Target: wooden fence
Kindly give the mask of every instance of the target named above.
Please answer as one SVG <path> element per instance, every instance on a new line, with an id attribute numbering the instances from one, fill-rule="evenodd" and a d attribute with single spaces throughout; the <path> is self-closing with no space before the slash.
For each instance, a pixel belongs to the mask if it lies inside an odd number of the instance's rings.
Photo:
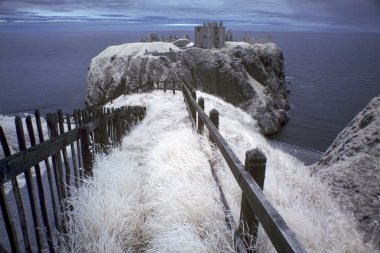
<path id="1" fill-rule="evenodd" d="M 204 111 L 204 99 L 200 97 L 197 104 L 196 100 L 196 90 L 188 87 L 182 83 L 182 91 L 187 107 L 193 127 L 197 129 L 198 133 L 203 133 L 205 124 L 208 130 L 210 139 L 220 151 L 234 176 L 242 191 L 242 200 L 239 226 L 237 225 L 232 216 L 221 186 L 218 187 L 221 192 L 221 199 L 225 208 L 227 225 L 234 232 L 235 242 L 237 248 L 239 252 L 251 252 L 252 250 L 248 248 L 248 244 L 252 245 L 256 244 L 252 239 L 256 240 L 259 223 L 261 224 L 272 243 L 275 249 L 279 252 L 307 252 L 302 244 L 297 240 L 295 235 L 290 229 L 284 220 L 263 193 L 266 158 L 262 152 L 257 149 L 251 150 L 246 152 L 245 165 L 239 160 L 227 143 L 218 131 L 219 123 L 219 114 L 215 109 L 211 110 L 208 118 Z M 213 170 L 213 175 L 218 183 L 218 180 L 215 172 Z"/>
<path id="2" fill-rule="evenodd" d="M 46 114 L 49 137 L 45 142 L 39 111 L 35 111 L 35 122 L 39 144 L 37 144 L 31 115 L 26 118 L 26 123 L 31 147 L 27 148 L 22 119 L 16 116 L 16 129 L 20 152 L 11 154 L 5 135 L 0 125 L 0 140 L 6 157 L 0 161 L 0 202 L 10 246 L 12 252 L 32 252 L 32 243 L 34 241 L 39 252 L 56 252 L 59 248 L 61 241 L 57 239 L 57 230 L 61 236 L 65 234 L 67 218 L 64 211 L 68 208 L 74 208 L 65 204 L 65 199 L 70 196 L 70 187 L 79 187 L 84 177 L 92 177 L 92 167 L 95 153 L 100 152 L 107 153 L 111 146 L 120 144 L 122 135 L 129 130 L 130 124 L 136 123 L 144 117 L 146 108 L 138 107 L 125 107 L 115 110 L 93 109 L 85 111 L 74 110 L 74 114 L 64 117 L 61 109 L 55 114 Z M 240 221 L 238 226 L 232 216 L 222 188 L 219 186 L 222 201 L 225 208 L 227 225 L 234 233 L 235 244 L 239 252 L 251 252 L 247 247 L 252 238 L 256 238 L 259 224 L 263 227 L 273 245 L 278 252 L 306 252 L 278 212 L 264 195 L 262 191 L 264 184 L 266 159 L 263 153 L 258 149 L 247 151 L 244 166 L 218 131 L 219 123 L 219 113 L 215 110 L 211 110 L 209 118 L 204 111 L 204 100 L 200 97 L 197 105 L 195 89 L 190 89 L 182 84 L 181 88 L 193 127 L 202 135 L 205 125 L 208 130 L 210 139 L 220 151 L 234 176 L 242 191 L 242 197 Z M 11 212 L 4 186 L 10 181 L 14 197 L 14 201 L 17 207 L 18 216 Z M 159 89 L 176 91 L 179 87 L 174 83 L 168 85 L 164 83 L 163 87 L 147 86 L 146 89 L 129 91 L 126 93 Z M 25 208 L 25 198 L 29 201 L 33 225 L 32 230 L 27 220 L 27 216 Z M 27 188 L 23 193 L 19 186 L 17 176 L 24 174 Z M 41 169 L 45 169 L 47 176 L 42 178 Z M 5 247 L 0 244 L 0 252 L 5 251 Z M 218 179 L 214 170 L 213 175 L 218 184 Z M 43 182 L 46 177 L 49 182 Z M 21 233 L 22 239 L 18 238 Z M 50 202 L 52 207 L 48 208 Z"/>
<path id="3" fill-rule="evenodd" d="M 133 88 L 128 88 L 122 93 L 124 96 L 135 93 L 143 93 L 154 90 L 163 90 L 164 92 L 168 91 L 172 91 L 174 95 L 176 90 L 181 90 L 181 86 L 178 83 L 170 81 L 164 81 L 162 82 L 150 82 L 136 86 Z M 107 100 L 101 101 L 100 105 L 101 104 L 112 101 L 121 95 L 117 92 L 116 94 L 109 96 Z M 98 107 L 98 104 L 97 106 L 94 107 Z"/>
<path id="4" fill-rule="evenodd" d="M 64 211 L 73 206 L 68 206 L 65 200 L 70 194 L 72 187 L 80 188 L 83 178 L 92 176 L 92 166 L 96 152 L 103 152 L 107 153 L 110 147 L 120 144 L 122 137 L 130 128 L 131 124 L 136 124 L 145 116 L 146 110 L 142 107 L 123 107 L 116 110 L 110 109 L 74 110 L 74 114 L 64 116 L 61 109 L 54 113 L 47 114 L 46 118 L 49 137 L 46 141 L 39 111 L 35 110 L 34 125 L 31 115 L 27 116 L 25 121 L 29 138 L 30 147 L 27 147 L 23 123 L 20 117 L 15 118 L 17 136 L 20 152 L 12 155 L 5 134 L 0 125 L 0 139 L 5 158 L 0 161 L 0 203 L 7 234 L 9 241 L 9 246 L 12 252 L 31 252 L 36 249 L 40 252 L 54 252 L 58 251 L 62 239 L 56 238 L 65 234 L 67 218 Z M 27 189 L 19 186 L 20 175 L 24 175 Z M 14 196 L 5 193 L 5 186 L 11 188 Z M 6 251 L 6 247 L 0 243 L 0 252 Z M 46 174 L 42 175 L 42 169 L 46 170 Z M 31 214 L 32 222 L 27 222 Z M 11 211 L 17 209 L 17 213 Z"/>

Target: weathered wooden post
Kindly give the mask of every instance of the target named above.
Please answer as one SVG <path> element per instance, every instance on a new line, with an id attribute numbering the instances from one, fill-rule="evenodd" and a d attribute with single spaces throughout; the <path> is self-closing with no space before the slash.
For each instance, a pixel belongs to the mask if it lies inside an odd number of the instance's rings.
<path id="1" fill-rule="evenodd" d="M 175 82 L 171 83 L 173 84 L 173 94 L 175 94 Z"/>
<path id="2" fill-rule="evenodd" d="M 9 206 L 7 200 L 6 202 L 7 197 L 3 187 L 0 185 L 0 204 L 8 237 L 12 252 L 21 252 L 18 242 L 18 238 L 10 207 Z M 23 205 L 21 204 L 22 200 L 17 181 L 18 180 L 12 179 L 12 183 L 14 191 L 16 203 L 19 208 L 20 206 L 22 210 L 18 208 L 22 232 L 24 239 L 25 250 L 31 252 L 29 239 L 27 231 L 26 219 L 24 213 Z M 11 152 L 6 139 L 5 135 L 1 126 L 0 127 L 0 140 L 4 155 L 7 157 L 11 155 Z"/>
<path id="3" fill-rule="evenodd" d="M 196 92 L 195 88 L 191 88 L 191 95 L 194 100 L 196 100 Z"/>
<path id="4" fill-rule="evenodd" d="M 84 175 L 86 177 L 90 177 L 93 175 L 92 170 L 93 155 L 90 150 L 90 140 L 89 136 L 90 134 L 89 128 L 85 126 L 81 126 L 79 129 L 81 146 L 82 161 L 83 165 Z"/>
<path id="5" fill-rule="evenodd" d="M 82 117 L 82 123 L 85 124 L 89 122 L 88 113 L 88 109 L 85 109 L 81 111 Z"/>
<path id="6" fill-rule="evenodd" d="M 62 201 L 66 198 L 65 193 L 65 188 L 63 184 L 63 172 L 61 159 L 60 152 L 55 153 L 57 154 L 52 155 L 52 159 L 53 171 L 55 175 L 55 178 L 58 195 L 60 200 L 60 205 L 62 213 L 63 211 Z M 57 115 L 53 113 L 48 113 L 46 116 L 47 119 L 47 123 L 49 131 L 50 139 L 54 138 L 54 137 L 58 136 L 57 119 Z"/>
<path id="7" fill-rule="evenodd" d="M 116 138 L 117 144 L 120 145 L 121 143 L 122 136 L 121 123 L 120 112 L 119 109 L 116 113 L 115 111 L 115 122 Z"/>
<path id="8" fill-rule="evenodd" d="M 108 131 L 107 133 L 107 137 L 110 141 L 109 144 L 112 145 L 113 140 L 112 136 L 113 130 L 113 120 L 111 119 L 107 121 L 107 127 Z M 106 113 L 108 115 L 112 114 L 111 113 L 111 108 L 107 108 Z"/>
<path id="9" fill-rule="evenodd" d="M 66 177 L 66 189 L 67 197 L 70 197 L 70 184 L 71 174 L 71 170 L 69 162 L 68 155 L 66 148 L 64 148 L 61 150 L 65 167 L 65 175 L 61 175 Z M 57 110 L 58 121 L 59 133 L 60 135 L 64 134 L 64 121 L 62 108 Z"/>
<path id="10" fill-rule="evenodd" d="M 131 128 L 130 126 L 132 122 L 131 117 L 131 107 L 129 106 L 127 107 L 126 108 L 125 116 L 126 126 L 126 132 L 130 132 Z"/>
<path id="11" fill-rule="evenodd" d="M 79 173 L 81 179 L 83 176 L 82 165 L 82 161 L 81 157 L 80 148 L 79 140 L 77 141 L 76 142 L 77 153 L 78 159 L 78 161 Z M 74 120 L 75 126 L 77 129 L 80 125 L 79 119 L 80 117 L 79 113 L 79 109 L 74 109 Z"/>
<path id="12" fill-rule="evenodd" d="M 252 209 L 243 192 L 242 198 L 239 231 L 244 239 L 246 246 L 254 246 L 257 241 L 257 237 L 259 222 L 255 214 L 254 209 Z M 266 159 L 265 155 L 258 149 L 253 149 L 246 152 L 245 165 L 246 170 L 252 177 L 256 182 L 263 191 L 265 177 Z"/>
<path id="13" fill-rule="evenodd" d="M 107 129 L 108 123 L 106 119 L 105 112 L 106 111 L 102 110 L 101 119 L 100 132 L 101 130 L 101 142 L 102 152 L 107 153 L 108 151 L 109 142 L 108 133 Z"/>
<path id="14" fill-rule="evenodd" d="M 77 109 L 78 124 L 80 127 L 83 123 L 84 124 L 81 110 L 79 109 Z"/>
<path id="15" fill-rule="evenodd" d="M 218 128 L 219 130 L 219 113 L 216 109 L 212 109 L 209 113 L 209 118 L 212 123 L 213 123 L 217 130 Z M 214 141 L 211 136 L 210 134 L 209 137 L 209 138 L 212 143 L 214 143 Z"/>
<path id="16" fill-rule="evenodd" d="M 48 213 L 46 204 L 45 199 L 45 193 L 41 174 L 41 170 L 39 164 L 36 164 L 34 168 L 35 168 L 35 174 L 37 181 L 38 192 L 40 205 L 39 206 L 41 210 L 42 218 L 45 229 L 41 229 L 45 231 L 46 237 L 50 252 L 55 252 L 54 249 L 53 239 L 51 231 Z M 32 122 L 31 115 L 28 115 L 26 119 L 27 128 L 29 136 L 29 138 L 31 146 L 35 146 L 36 145 L 36 141 Z"/>
<path id="17" fill-rule="evenodd" d="M 163 88 L 165 93 L 166 93 L 166 80 L 164 80 L 164 84 Z"/>
<path id="18" fill-rule="evenodd" d="M 36 201 L 37 201 L 35 189 L 33 183 L 33 179 L 32 174 L 30 169 L 27 169 L 24 173 L 26 183 L 28 192 L 29 200 L 30 205 L 32 213 L 32 217 L 37 244 L 38 251 L 42 251 L 43 245 L 44 247 L 43 237 L 41 233 L 39 216 L 37 212 L 37 206 Z M 27 148 L 26 144 L 24 131 L 22 121 L 20 117 L 16 116 L 15 120 L 16 130 L 17 137 L 20 151 L 26 150 Z"/>
<path id="19" fill-rule="evenodd" d="M 204 124 L 198 112 L 198 133 L 201 134 L 203 133 L 204 129 Z M 204 112 L 204 98 L 202 97 L 201 96 L 198 100 L 198 104 Z"/>
<path id="20" fill-rule="evenodd" d="M 196 110 L 190 101 L 189 102 L 192 114 L 192 118 L 194 119 L 194 123 L 196 124 Z M 191 90 L 191 95 L 194 100 L 195 102 L 196 100 L 196 91 L 193 87 Z"/>
<path id="21" fill-rule="evenodd" d="M 74 143 L 71 143 L 70 145 L 72 161 L 73 165 L 73 169 L 74 173 L 75 181 L 76 188 L 79 188 L 79 182 L 78 184 L 79 174 L 79 170 L 77 164 L 76 156 L 75 152 Z M 66 119 L 68 131 L 71 131 L 72 127 L 70 118 L 70 114 L 67 113 L 66 115 Z"/>
<path id="22" fill-rule="evenodd" d="M 124 105 L 121 110 L 122 111 L 121 116 L 122 114 L 121 121 L 121 128 L 122 134 L 123 136 L 126 132 L 126 108 Z"/>
<path id="23" fill-rule="evenodd" d="M 101 143 L 100 134 L 100 125 L 93 130 L 94 136 L 94 141 L 96 149 L 96 151 L 100 150 L 100 146 L 99 144 Z M 94 112 L 94 119 L 100 119 L 101 114 L 102 110 L 102 107 L 98 107 Z"/>

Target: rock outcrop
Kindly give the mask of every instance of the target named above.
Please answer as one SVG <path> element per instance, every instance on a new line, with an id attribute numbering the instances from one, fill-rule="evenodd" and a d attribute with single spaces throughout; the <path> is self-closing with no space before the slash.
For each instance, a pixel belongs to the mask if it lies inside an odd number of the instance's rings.
<path id="1" fill-rule="evenodd" d="M 202 49 L 194 47 L 179 48 L 171 43 L 159 42 L 152 43 L 131 43 L 118 46 L 111 46 L 92 59 L 87 81 L 86 103 L 92 105 L 102 103 L 137 87 L 142 86 L 146 87 L 155 83 L 168 82 L 170 87 L 174 83 L 187 83 L 198 89 L 221 97 L 225 100 L 251 113 L 258 122 L 263 134 L 269 135 L 278 131 L 283 123 L 287 120 L 286 111 L 288 107 L 282 51 L 273 43 L 251 45 L 243 42 L 227 42 L 224 49 Z"/>
<path id="2" fill-rule="evenodd" d="M 186 38 L 181 38 L 183 39 L 179 39 L 172 42 L 175 46 L 180 47 L 186 47 L 190 42 L 190 40 Z"/>
<path id="3" fill-rule="evenodd" d="M 321 159 L 314 167 L 314 172 L 332 186 L 332 193 L 336 196 L 343 208 L 353 213 L 358 222 L 359 229 L 365 233 L 365 240 L 373 242 L 380 250 L 380 144 L 380 95 L 372 100 L 348 125 L 337 137 L 333 143 L 324 154 Z"/>

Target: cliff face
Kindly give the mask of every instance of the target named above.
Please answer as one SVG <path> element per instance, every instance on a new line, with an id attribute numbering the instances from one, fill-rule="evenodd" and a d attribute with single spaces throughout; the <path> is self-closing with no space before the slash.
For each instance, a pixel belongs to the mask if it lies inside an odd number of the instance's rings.
<path id="1" fill-rule="evenodd" d="M 322 157 L 320 161 L 314 166 L 315 172 L 331 185 L 333 193 L 340 202 L 343 208 L 353 212 L 358 222 L 359 227 L 365 234 L 365 239 L 374 243 L 380 250 L 380 161 L 380 95 L 372 100 L 348 125 L 338 136 Z"/>
<path id="2" fill-rule="evenodd" d="M 170 87 L 172 82 L 189 84 L 198 89 L 221 97 L 226 101 L 238 106 L 247 111 L 255 118 L 264 134 L 272 134 L 279 130 L 281 126 L 286 120 L 286 111 L 288 107 L 282 51 L 273 43 L 252 45 L 242 42 L 228 42 L 224 49 L 204 49 L 189 47 L 180 49 L 171 43 L 159 42 L 152 43 L 133 43 L 109 47 L 91 61 L 87 82 L 86 100 L 88 105 L 98 104 L 122 94 L 127 90 L 150 83 L 167 82 Z"/>

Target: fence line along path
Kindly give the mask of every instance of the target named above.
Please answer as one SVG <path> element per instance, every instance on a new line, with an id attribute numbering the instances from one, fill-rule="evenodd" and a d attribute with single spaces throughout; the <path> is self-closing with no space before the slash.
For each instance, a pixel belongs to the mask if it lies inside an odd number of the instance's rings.
<path id="1" fill-rule="evenodd" d="M 265 170 L 266 159 L 264 155 L 260 150 L 255 149 L 246 152 L 245 165 L 239 160 L 227 143 L 218 131 L 219 121 L 219 113 L 214 109 L 211 111 L 209 117 L 204 113 L 204 102 L 203 98 L 199 98 L 199 105 L 196 101 L 196 93 L 195 89 L 182 84 L 182 90 L 185 102 L 188 108 L 189 116 L 193 126 L 201 135 L 205 125 L 208 130 L 210 139 L 220 151 L 234 176 L 242 191 L 241 213 L 240 218 L 239 227 L 234 227 L 236 223 L 229 218 L 229 226 L 234 230 L 236 246 L 239 251 L 246 251 L 241 246 L 241 238 L 243 238 L 246 247 L 249 247 L 250 238 L 256 238 L 259 224 L 261 224 L 276 250 L 279 252 L 306 252 L 304 246 L 299 242 L 282 217 L 265 196 L 262 190 L 264 186 Z M 230 208 L 224 203 L 227 210 Z M 249 235 L 244 235 L 248 231 Z"/>
<path id="2" fill-rule="evenodd" d="M 66 206 L 65 199 L 70 196 L 70 187 L 80 187 L 84 178 L 92 176 L 92 168 L 95 154 L 99 152 L 108 153 L 111 146 L 120 145 L 122 136 L 130 129 L 129 125 L 138 123 L 146 114 L 146 108 L 133 106 L 114 109 L 108 109 L 93 107 L 86 110 L 74 110 L 73 114 L 64 116 L 62 110 L 46 115 L 49 139 L 45 141 L 39 110 L 35 111 L 35 125 L 30 115 L 25 120 L 31 147 L 26 147 L 26 141 L 22 119 L 16 116 L 16 129 L 20 152 L 11 155 L 4 131 L 0 126 L 0 139 L 4 153 L 6 157 L 0 161 L 0 202 L 10 247 L 13 252 L 31 252 L 36 248 L 40 251 L 57 252 L 61 242 L 53 231 L 58 230 L 61 235 L 65 235 L 67 218 L 64 211 L 73 206 Z M 201 97 L 198 104 L 196 100 L 196 91 L 183 84 L 178 85 L 173 82 L 168 84 L 164 82 L 162 86 L 147 85 L 143 87 L 136 88 L 136 92 L 155 89 L 172 90 L 174 94 L 180 87 L 189 113 L 189 118 L 194 129 L 201 135 L 207 127 L 210 141 L 219 149 L 242 191 L 241 213 L 239 222 L 234 221 L 222 189 L 219 187 L 221 200 L 225 208 L 227 226 L 233 231 L 236 248 L 239 252 L 251 252 L 249 247 L 251 238 L 256 238 L 259 224 L 263 227 L 275 248 L 279 252 L 307 252 L 297 239 L 284 220 L 262 192 L 264 186 L 266 158 L 260 150 L 251 150 L 246 152 L 245 165 L 240 161 L 218 131 L 219 123 L 219 113 L 215 110 L 211 111 L 209 117 L 204 112 L 204 101 Z M 3 187 L 6 182 L 11 182 L 15 201 L 17 208 L 16 223 L 10 211 L 9 201 Z M 25 175 L 30 212 L 25 207 L 17 176 Z M 0 244 L 0 252 L 7 247 Z M 214 179 L 218 182 L 217 174 L 213 172 Z M 41 169 L 46 169 L 46 175 L 42 175 Z M 33 224 L 27 221 L 31 214 Z M 35 128 L 39 134 L 35 137 Z M 32 178 L 35 173 L 36 181 Z"/>
<path id="3" fill-rule="evenodd" d="M 58 252 L 61 241 L 65 237 L 67 217 L 65 215 L 66 208 L 74 208 L 65 204 L 65 199 L 70 196 L 70 187 L 79 187 L 84 178 L 92 176 L 92 168 L 95 154 L 99 152 L 107 153 L 112 146 L 120 145 L 123 134 L 130 130 L 130 124 L 136 124 L 144 118 L 146 111 L 145 107 L 132 106 L 113 109 L 94 108 L 82 110 L 74 110 L 73 114 L 64 116 L 62 110 L 46 115 L 48 134 L 49 138 L 45 140 L 40 113 L 37 109 L 34 115 L 34 124 L 31 116 L 27 116 L 25 120 L 27 135 L 24 131 L 24 123 L 20 117 L 15 118 L 16 132 L 20 151 L 15 154 L 11 154 L 7 139 L 2 127 L 0 125 L 0 141 L 5 157 L 0 160 L 0 204 L 8 240 L 9 246 L 0 244 L 0 252 L 6 252 L 7 247 L 13 252 Z M 26 182 L 26 189 L 19 186 L 19 176 L 23 174 Z M 10 193 L 6 194 L 3 185 L 9 182 L 13 185 Z M 18 213 L 10 212 L 15 204 Z M 58 239 L 55 230 L 59 232 L 62 238 Z M 26 146 L 29 139 L 30 147 Z M 45 175 L 41 172 L 45 170 Z"/>

